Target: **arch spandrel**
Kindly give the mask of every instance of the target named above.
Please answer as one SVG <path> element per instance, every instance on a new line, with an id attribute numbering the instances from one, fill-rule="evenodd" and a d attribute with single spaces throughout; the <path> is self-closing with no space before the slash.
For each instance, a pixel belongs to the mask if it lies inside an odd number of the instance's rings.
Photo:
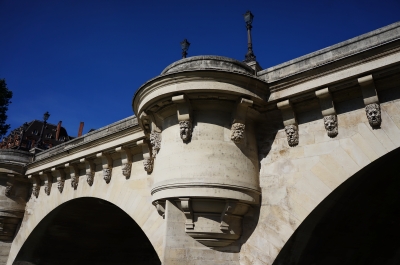
<path id="1" fill-rule="evenodd" d="M 275 117 L 271 115 L 265 126 L 270 128 L 261 128 L 262 133 L 266 139 L 273 137 L 274 141 L 264 152 L 262 156 L 260 174 L 260 183 L 262 190 L 262 199 L 258 223 L 263 225 L 258 225 L 252 235 L 242 247 L 241 260 L 247 260 L 250 255 L 264 261 L 260 264 L 272 264 L 288 240 L 314 209 L 347 180 L 394 150 L 399 150 L 400 123 L 396 122 L 400 115 L 399 100 L 381 103 L 382 121 L 381 127 L 377 129 L 371 127 L 363 109 L 350 108 L 350 111 L 343 111 L 339 108 L 338 118 L 339 134 L 332 139 L 328 136 L 320 119 L 307 122 L 306 115 L 312 116 L 312 113 L 302 113 L 304 122 L 299 123 L 300 139 L 299 144 L 294 147 L 289 147 L 278 111 Z M 271 131 L 271 127 L 276 129 Z"/>
<path id="2" fill-rule="evenodd" d="M 13 242 L 7 264 L 12 264 L 18 253 L 29 236 L 42 220 L 58 207 L 74 200 L 87 197 L 101 199 L 113 204 L 130 216 L 133 220 L 142 230 L 149 240 L 161 261 L 163 253 L 162 247 L 165 222 L 151 203 L 150 191 L 148 190 L 146 178 L 149 176 L 140 173 L 143 172 L 141 161 L 132 162 L 132 169 L 141 168 L 135 172 L 135 176 L 128 179 L 123 176 L 120 166 L 114 166 L 113 171 L 113 177 L 109 184 L 105 182 L 101 171 L 96 171 L 94 183 L 90 187 L 86 182 L 86 175 L 79 176 L 79 185 L 75 191 L 71 186 L 71 179 L 66 179 L 64 189 L 62 193 L 59 192 L 56 181 L 52 183 L 51 192 L 48 197 L 44 192 L 44 187 L 40 187 L 40 194 L 37 199 L 33 194 L 27 204 L 25 215 L 20 228 Z M 139 208 L 137 204 L 140 204 Z"/>

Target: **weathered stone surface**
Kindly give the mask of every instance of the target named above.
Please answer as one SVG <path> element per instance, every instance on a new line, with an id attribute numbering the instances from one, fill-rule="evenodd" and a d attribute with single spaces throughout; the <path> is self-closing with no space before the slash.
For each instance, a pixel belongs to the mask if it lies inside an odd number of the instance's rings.
<path id="1" fill-rule="evenodd" d="M 65 205 L 81 198 L 88 197 L 101 199 L 95 208 L 104 203 L 114 204 L 134 221 L 150 242 L 146 249 L 154 249 L 163 265 L 184 264 L 216 264 L 273 265 L 280 253 L 301 256 L 309 238 L 321 232 L 311 226 L 304 230 L 310 219 L 326 214 L 319 206 L 327 205 L 325 212 L 339 202 L 330 195 L 344 194 L 342 187 L 356 179 L 360 180 L 356 189 L 363 190 L 362 178 L 369 167 L 400 151 L 400 85 L 399 50 L 400 22 L 384 28 L 258 73 L 262 78 L 254 76 L 252 69 L 234 60 L 212 56 L 193 57 L 181 60 L 167 67 L 160 76 L 145 83 L 134 96 L 133 109 L 140 119 L 133 116 L 38 154 L 32 162 L 30 155 L 17 152 L 0 152 L 0 217 L 6 225 L 0 235 L 0 255 L 9 256 L 7 264 L 12 265 L 29 238 L 51 213 L 62 211 Z M 371 127 L 365 108 L 369 103 L 379 106 L 381 118 L 380 126 Z M 284 252 L 299 230 L 305 245 L 291 252 Z M 63 222 L 45 225 L 51 231 L 42 235 L 53 235 L 60 240 L 66 236 L 57 227 Z M 97 230 L 103 237 L 118 230 L 118 226 L 108 227 L 104 224 L 104 228 Z M 69 170 L 67 176 L 55 175 L 58 181 L 52 180 L 49 170 Z M 23 215 L 22 224 L 9 250 L 9 244 Z M 378 181 L 380 194 L 391 185 Z M 397 190 L 384 196 L 374 196 L 376 202 L 382 197 L 398 196 Z M 182 127 L 180 122 L 190 122 L 190 126 Z M 90 251 L 88 244 L 79 250 Z M 34 196 L 28 196 L 29 186 Z M 47 248 L 56 253 L 51 244 Z M 53 192 L 57 186 L 61 192 Z"/>

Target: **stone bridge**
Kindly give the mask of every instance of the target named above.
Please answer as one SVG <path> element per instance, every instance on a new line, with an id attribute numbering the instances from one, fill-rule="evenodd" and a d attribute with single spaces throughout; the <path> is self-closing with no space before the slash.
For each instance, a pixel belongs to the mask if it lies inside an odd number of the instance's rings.
<path id="1" fill-rule="evenodd" d="M 229 58 L 214 56 L 196 56 L 180 60 L 167 67 L 162 73 L 139 88 L 133 98 L 133 110 L 135 115 L 37 154 L 13 150 L 0 150 L 1 204 L 0 256 L 2 264 L 232 264 L 250 265 L 283 264 L 397 264 L 400 260 L 400 211 L 398 207 L 400 200 L 398 171 L 400 138 L 400 22 L 264 70 L 255 62 L 247 64 Z"/>

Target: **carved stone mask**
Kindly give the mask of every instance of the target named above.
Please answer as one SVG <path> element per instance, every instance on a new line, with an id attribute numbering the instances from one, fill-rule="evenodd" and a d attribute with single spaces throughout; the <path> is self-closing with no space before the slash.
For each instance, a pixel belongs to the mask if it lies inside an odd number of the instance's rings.
<path id="1" fill-rule="evenodd" d="M 235 142 L 236 143 L 240 143 L 243 138 L 244 138 L 245 134 L 245 125 L 241 123 L 233 123 L 231 129 L 231 140 Z"/>
<path id="2" fill-rule="evenodd" d="M 292 147 L 298 145 L 299 140 L 298 133 L 298 129 L 297 125 L 289 125 L 285 127 L 285 131 L 287 136 L 288 145 Z"/>
<path id="3" fill-rule="evenodd" d="M 381 114 L 380 105 L 376 103 L 371 103 L 373 104 L 368 104 L 365 108 L 367 117 L 370 125 L 373 127 L 379 127 L 381 124 Z"/>
<path id="4" fill-rule="evenodd" d="M 143 163 L 145 171 L 148 171 L 146 172 L 151 173 L 153 170 L 153 160 L 152 158 L 148 158 L 144 160 Z"/>
<path id="5" fill-rule="evenodd" d="M 189 141 L 191 139 L 192 131 L 192 126 L 191 121 L 179 121 L 180 131 L 180 135 L 181 139 L 185 142 Z"/>
<path id="6" fill-rule="evenodd" d="M 129 177 L 131 172 L 131 163 L 126 163 L 128 164 L 124 164 L 122 167 L 122 173 L 125 177 Z"/>
<path id="7" fill-rule="evenodd" d="M 152 156 L 155 158 L 157 154 L 160 149 L 161 145 L 161 133 L 157 132 L 151 132 L 150 137 L 150 143 L 152 147 Z"/>
<path id="8" fill-rule="evenodd" d="M 337 119 L 336 115 L 329 115 L 324 117 L 324 125 L 326 130 L 329 137 L 334 137 L 338 135 L 338 126 Z"/>

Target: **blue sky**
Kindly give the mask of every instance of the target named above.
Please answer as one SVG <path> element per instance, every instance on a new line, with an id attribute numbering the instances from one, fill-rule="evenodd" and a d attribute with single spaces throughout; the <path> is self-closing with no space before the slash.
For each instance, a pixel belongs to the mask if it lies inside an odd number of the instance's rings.
<path id="1" fill-rule="evenodd" d="M 42 118 L 44 111 L 50 111 L 49 123 L 57 123 L 60 119 L 70 135 L 76 136 L 80 121 L 85 122 L 84 133 L 93 128 L 99 128 L 133 114 L 131 103 L 134 92 L 146 81 L 158 75 L 167 65 L 181 58 L 180 42 L 186 37 L 191 44 L 188 56 L 203 55 L 222 55 L 242 61 L 247 50 L 246 30 L 242 15 L 249 9 L 255 15 L 252 34 L 254 51 L 261 66 L 267 68 L 390 24 L 400 20 L 400 0 L 370 1 L 315 0 L 275 1 L 204 0 L 200 1 L 70 0 L 0 0 L 0 78 L 5 78 L 9 89 L 14 93 L 8 113 L 8 122 L 13 130 L 24 122 Z"/>

